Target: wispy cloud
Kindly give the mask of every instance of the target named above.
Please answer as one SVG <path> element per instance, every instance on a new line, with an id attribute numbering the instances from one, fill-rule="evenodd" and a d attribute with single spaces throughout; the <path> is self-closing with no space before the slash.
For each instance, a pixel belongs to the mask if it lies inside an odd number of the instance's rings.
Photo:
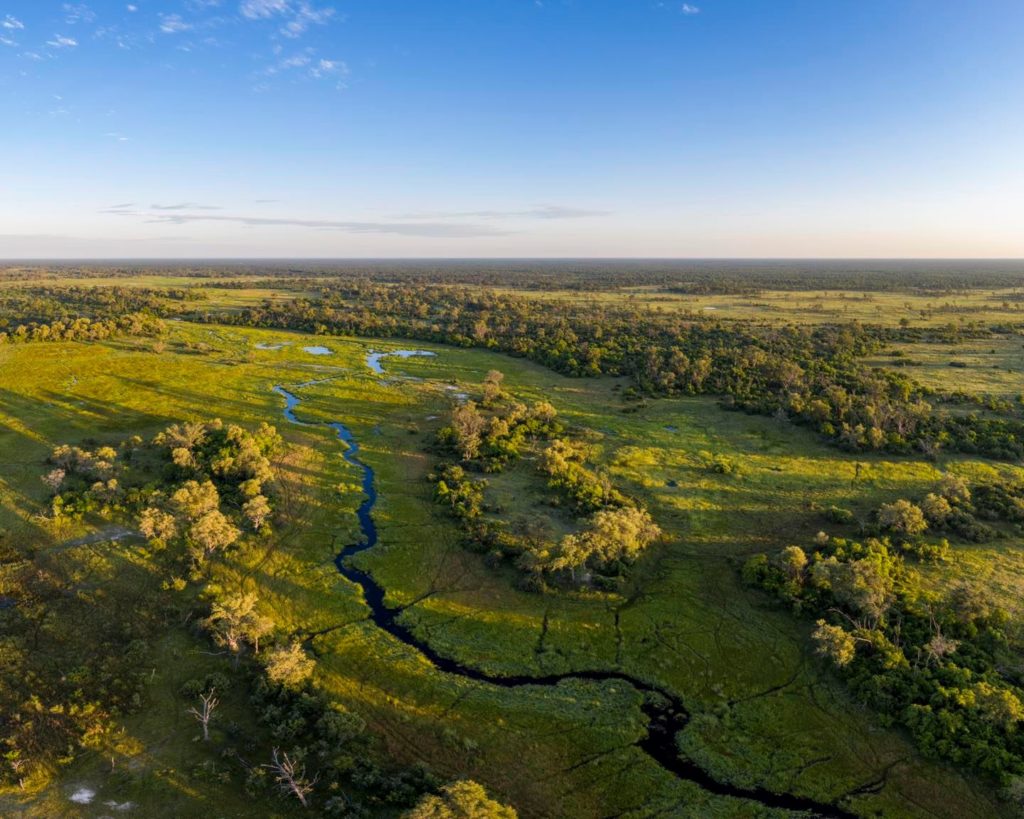
<path id="1" fill-rule="evenodd" d="M 187 22 L 178 14 L 160 14 L 160 29 L 163 33 L 170 34 L 175 34 L 191 30 L 193 25 Z"/>
<path id="2" fill-rule="evenodd" d="M 349 73 L 347 64 L 342 61 L 322 58 L 316 58 L 314 49 L 308 48 L 302 52 L 286 57 L 281 58 L 264 69 L 262 73 L 266 78 L 297 71 L 313 79 L 321 79 L 333 77 L 343 77 Z"/>
<path id="3" fill-rule="evenodd" d="M 282 26 L 281 33 L 285 36 L 291 38 L 299 37 L 312 25 L 324 25 L 335 15 L 335 9 L 328 7 L 318 9 L 305 2 L 301 2 L 294 12 L 294 17 Z"/>
<path id="4" fill-rule="evenodd" d="M 372 221 L 270 217 L 201 213 L 192 211 L 219 209 L 211 206 L 205 207 L 188 203 L 177 205 L 152 205 L 148 211 L 138 209 L 130 202 L 102 209 L 100 213 L 139 218 L 150 224 L 181 225 L 204 222 L 229 223 L 250 227 L 293 227 L 358 234 L 387 234 L 405 236 L 449 238 L 463 238 L 508 235 L 508 231 L 470 223 L 455 224 L 441 221 Z"/>
<path id="5" fill-rule="evenodd" d="M 696 6 L 692 5 L 688 3 L 684 3 L 680 9 L 681 13 L 685 15 L 695 15 L 700 13 L 700 8 Z"/>
<path id="6" fill-rule="evenodd" d="M 105 136 L 120 142 L 125 142 L 129 141 L 129 138 L 118 132 L 106 132 Z"/>
<path id="7" fill-rule="evenodd" d="M 531 219 L 550 220 L 575 219 L 608 215 L 607 211 L 552 205 L 545 205 L 521 210 L 485 210 L 412 214 L 399 217 L 405 219 L 452 219 L 471 218 L 492 220 L 503 219 Z"/>
<path id="8" fill-rule="evenodd" d="M 85 4 L 64 3 L 62 7 L 65 14 L 65 23 L 71 25 L 81 22 L 89 23 L 94 21 L 96 17 L 95 13 Z"/>
<path id="9" fill-rule="evenodd" d="M 54 35 L 54 39 L 46 41 L 46 44 L 55 48 L 67 48 L 76 47 L 79 43 L 73 38 L 60 35 Z"/>
<path id="10" fill-rule="evenodd" d="M 298 54 L 281 59 L 272 65 L 267 67 L 264 71 L 266 75 L 270 76 L 287 71 L 308 66 L 312 61 L 312 57 L 308 54 Z"/>
<path id="11" fill-rule="evenodd" d="M 239 8 L 241 15 L 250 20 L 261 20 L 278 19 L 282 21 L 279 31 L 283 36 L 294 39 L 300 37 L 313 25 L 324 25 L 336 16 L 336 10 L 330 6 L 318 7 L 305 0 L 243 0 Z"/>
<path id="12" fill-rule="evenodd" d="M 0 21 L 0 27 L 1 27 L 10 31 L 19 30 L 23 30 L 25 27 L 21 21 L 9 14 L 5 16 L 4 20 Z"/>
<path id="13" fill-rule="evenodd" d="M 182 202 L 175 205 L 151 205 L 150 208 L 156 211 L 221 211 L 224 209 L 217 205 L 198 205 L 194 202 Z"/>
<path id="14" fill-rule="evenodd" d="M 333 75 L 343 75 L 348 74 L 348 66 L 343 62 L 335 60 L 320 59 L 310 70 L 310 75 L 317 79 Z"/>
<path id="15" fill-rule="evenodd" d="M 473 224 L 454 224 L 439 222 L 387 222 L 257 217 L 242 215 L 189 214 L 156 215 L 148 222 L 180 225 L 198 222 L 226 222 L 255 227 L 285 226 L 338 231 L 356 234 L 387 234 L 407 236 L 447 238 L 463 238 L 504 235 L 508 232 Z"/>
<path id="16" fill-rule="evenodd" d="M 243 0 L 240 6 L 240 13 L 245 17 L 249 19 L 265 19 L 290 11 L 290 4 L 288 0 Z"/>

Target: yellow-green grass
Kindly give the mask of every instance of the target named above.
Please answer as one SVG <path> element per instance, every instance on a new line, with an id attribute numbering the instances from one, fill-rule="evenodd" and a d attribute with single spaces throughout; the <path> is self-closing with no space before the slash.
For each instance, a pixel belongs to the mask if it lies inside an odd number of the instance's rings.
<path id="1" fill-rule="evenodd" d="M 945 467 L 971 474 L 988 466 L 961 458 L 939 464 L 849 456 L 825 447 L 810 433 L 768 419 L 721 411 L 711 399 L 662 400 L 626 415 L 613 379 L 568 379 L 525 361 L 489 353 L 402 342 L 365 341 L 173 323 L 168 348 L 157 354 L 145 341 L 0 347 L 0 526 L 53 547 L 79 531 L 56 531 L 39 516 L 46 491 L 39 479 L 45 454 L 56 443 L 152 434 L 172 422 L 216 416 L 249 425 L 271 420 L 285 434 L 290 454 L 280 465 L 281 506 L 289 522 L 264 549 L 227 555 L 215 563 L 213 583 L 254 589 L 283 633 L 316 633 L 317 685 L 364 715 L 389 752 L 405 762 L 426 761 L 443 776 L 472 776 L 517 805 L 525 816 L 666 815 L 756 815 L 751 803 L 709 796 L 665 773 L 633 744 L 644 732 L 636 694 L 628 686 L 584 684 L 504 690 L 439 673 L 416 653 L 369 624 L 359 591 L 336 573 L 331 559 L 357 536 L 358 472 L 341 459 L 342 446 L 328 428 L 288 426 L 272 384 L 290 385 L 304 400 L 297 411 L 301 419 L 343 421 L 351 428 L 378 477 L 380 545 L 358 557 L 388 591 L 388 603 L 408 605 L 405 620 L 442 653 L 496 673 L 543 673 L 617 667 L 678 690 L 697 716 L 681 740 L 686 749 L 724 779 L 831 800 L 890 771 L 882 793 L 858 798 L 851 807 L 892 816 L 952 816 L 999 812 L 979 783 L 918 757 L 907 739 L 852 703 L 809 649 L 805 626 L 738 582 L 736 559 L 811 538 L 821 527 L 837 533 L 812 506 L 844 505 L 862 515 L 882 501 L 925 493 Z M 550 400 L 568 422 L 600 431 L 600 458 L 622 486 L 647 502 L 667 537 L 642 559 L 625 594 L 574 593 L 530 594 L 516 590 L 514 569 L 494 570 L 460 546 L 457 527 L 431 502 L 425 443 L 455 400 L 451 383 L 470 393 L 492 367 L 506 372 L 506 387 L 524 398 Z M 204 815 L 223 799 L 222 816 L 244 808 L 244 796 L 189 775 L 203 754 L 169 675 L 145 713 L 125 720 L 126 735 L 139 743 L 117 763 L 137 773 L 120 791 L 106 761 L 87 757 L 31 803 L 38 816 L 65 802 L 68 787 L 86 777 L 106 798 L 133 799 L 143 815 Z M 182 631 L 156 649 L 156 664 L 197 675 L 208 647 Z M 386 376 L 374 377 L 363 363 L 368 349 L 433 349 L 436 358 L 385 359 Z M 731 457 L 740 469 L 733 475 L 712 474 L 702 465 L 702 450 Z M 156 775 L 178 782 L 176 803 L 149 782 Z M 528 489 L 533 477 L 524 462 L 508 477 Z M 301 350 L 309 344 L 326 344 L 335 354 L 318 358 Z M 288 343 L 278 350 L 255 350 L 255 343 Z M 542 494 L 535 488 L 522 496 L 535 505 Z"/>
<path id="2" fill-rule="evenodd" d="M 864 360 L 867 365 L 896 369 L 926 386 L 942 391 L 963 390 L 970 393 L 1015 399 L 1024 394 L 1024 337 L 1013 333 L 989 338 L 968 340 L 952 344 L 916 343 L 893 344 L 889 351 L 902 354 L 899 358 L 887 353 Z"/>
<path id="3" fill-rule="evenodd" d="M 752 294 L 719 294 L 697 295 L 667 293 L 648 287 L 635 287 L 614 291 L 541 291 L 525 293 L 512 289 L 500 291 L 542 301 L 562 301 L 600 305 L 635 306 L 670 313 L 688 312 L 716 318 L 801 323 L 814 323 L 855 321 L 892 326 L 905 319 L 913 326 L 937 326 L 975 321 L 986 323 L 1024 323 L 1024 302 L 1019 301 L 1019 291 L 1006 289 L 980 289 L 945 295 L 877 292 L 861 292 L 850 290 L 767 290 Z"/>

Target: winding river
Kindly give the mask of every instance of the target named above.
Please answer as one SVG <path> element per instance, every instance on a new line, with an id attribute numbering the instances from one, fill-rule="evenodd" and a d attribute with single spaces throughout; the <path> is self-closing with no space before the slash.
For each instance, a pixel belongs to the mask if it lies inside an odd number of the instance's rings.
<path id="1" fill-rule="evenodd" d="M 359 443 L 342 422 L 303 422 L 296 416 L 295 409 L 302 402 L 299 397 L 280 385 L 272 389 L 285 399 L 284 417 L 291 423 L 303 426 L 329 426 L 346 446 L 342 457 L 361 472 L 364 497 L 356 512 L 363 540 L 345 547 L 334 560 L 341 575 L 361 588 L 373 623 L 402 643 L 416 650 L 440 672 L 503 688 L 555 686 L 566 680 L 627 683 L 644 695 L 642 709 L 647 719 L 647 735 L 636 745 L 667 771 L 680 779 L 694 783 L 712 794 L 749 800 L 771 808 L 784 809 L 830 819 L 855 819 L 855 815 L 837 806 L 790 794 L 777 793 L 761 788 L 743 788 L 718 779 L 710 772 L 680 755 L 675 736 L 689 723 L 690 714 L 680 697 L 670 690 L 624 672 L 609 670 L 584 670 L 548 675 L 524 675 L 504 676 L 489 674 L 440 654 L 399 621 L 402 610 L 385 605 L 385 590 L 370 574 L 352 565 L 350 558 L 375 546 L 379 539 L 373 512 L 378 496 L 373 469 L 361 459 Z M 383 372 L 379 362 L 383 355 L 371 352 L 373 372 Z M 405 355 L 433 355 L 422 351 L 402 351 Z"/>

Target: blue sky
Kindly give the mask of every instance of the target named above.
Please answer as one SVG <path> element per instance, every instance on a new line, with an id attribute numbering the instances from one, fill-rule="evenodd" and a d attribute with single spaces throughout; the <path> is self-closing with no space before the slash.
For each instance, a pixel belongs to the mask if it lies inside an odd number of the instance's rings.
<path id="1" fill-rule="evenodd" d="M 790 0 L 693 0 L 689 4 L 651 0 L 154 0 L 71 2 L 0 0 L 0 95 L 4 172 L 0 180 L 0 257 L 715 256 L 1024 257 L 1024 4 L 1016 0 Z"/>

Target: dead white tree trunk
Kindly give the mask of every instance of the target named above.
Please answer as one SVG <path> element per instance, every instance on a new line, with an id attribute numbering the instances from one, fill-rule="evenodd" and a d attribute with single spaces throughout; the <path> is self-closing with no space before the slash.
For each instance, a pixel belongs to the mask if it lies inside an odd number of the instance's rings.
<path id="1" fill-rule="evenodd" d="M 268 768 L 274 775 L 279 786 L 284 793 L 293 795 L 299 800 L 303 807 L 308 807 L 308 796 L 313 790 L 318 779 L 318 775 L 311 780 L 305 777 L 304 767 L 298 765 L 289 758 L 287 753 L 279 754 L 279 748 L 274 748 L 272 752 L 272 762 L 264 767 Z"/>
<path id="2" fill-rule="evenodd" d="M 188 709 L 188 713 L 194 717 L 202 726 L 204 742 L 209 740 L 209 724 L 219 701 L 215 696 L 215 692 L 212 689 L 209 693 L 200 695 L 201 706 Z"/>

